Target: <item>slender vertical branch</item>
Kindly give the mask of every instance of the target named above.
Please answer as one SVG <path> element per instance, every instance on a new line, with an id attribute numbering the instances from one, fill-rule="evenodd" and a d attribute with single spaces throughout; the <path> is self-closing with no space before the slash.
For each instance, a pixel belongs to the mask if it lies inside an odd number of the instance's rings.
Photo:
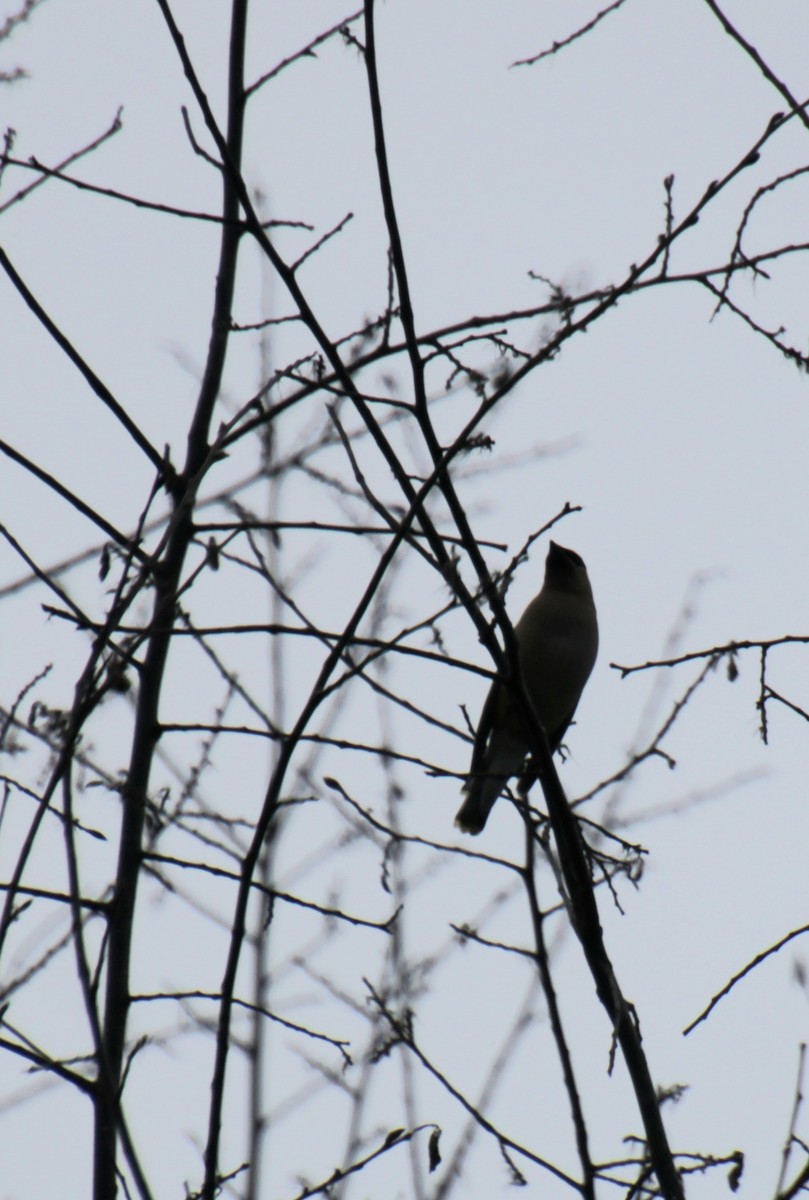
<path id="1" fill-rule="evenodd" d="M 590 871 L 578 820 L 570 808 L 557 774 L 545 734 L 534 738 L 535 761 L 546 802 L 571 909 L 571 919 L 596 986 L 598 996 L 610 1019 L 615 1036 L 621 1047 L 646 1133 L 649 1158 L 658 1180 L 662 1195 L 668 1200 L 684 1200 L 683 1184 L 674 1161 L 661 1115 L 659 1101 L 642 1045 L 639 1023 L 633 1008 L 623 996 L 605 946 Z M 528 696 L 521 696 L 524 701 L 530 710 Z"/>
<path id="2" fill-rule="evenodd" d="M 139 688 L 128 772 L 122 792 L 123 805 L 115 888 L 110 911 L 102 1056 L 99 1069 L 95 1135 L 94 1200 L 114 1200 L 117 1191 L 116 1132 L 130 1002 L 129 982 L 137 893 L 142 864 L 141 855 L 150 776 L 159 733 L 158 718 L 159 703 L 176 613 L 176 598 L 183 565 L 193 533 L 192 510 L 208 450 L 209 429 L 222 378 L 228 343 L 240 235 L 235 223 L 239 202 L 229 173 L 223 172 L 223 221 L 208 354 L 194 417 L 189 431 L 186 464 L 174 493 L 178 512 L 160 564 L 155 569 L 155 598 Z M 243 64 L 248 0 L 233 0 L 231 12 L 227 146 L 231 162 L 241 162 L 244 115 L 244 87 Z M 175 40 L 180 36 L 165 0 L 157 0 Z"/>
<path id="3" fill-rule="evenodd" d="M 581 1193 L 585 1200 L 595 1200 L 595 1172 L 590 1155 L 587 1128 L 571 1057 L 549 964 L 543 929 L 543 917 L 538 898 L 535 874 L 535 836 L 532 821 L 525 819 L 526 859 L 522 875 L 527 894 L 535 944 L 534 955 L 547 1007 L 554 1039 L 562 1068 L 565 1087 L 567 1091 L 573 1125 L 582 1173 Z"/>

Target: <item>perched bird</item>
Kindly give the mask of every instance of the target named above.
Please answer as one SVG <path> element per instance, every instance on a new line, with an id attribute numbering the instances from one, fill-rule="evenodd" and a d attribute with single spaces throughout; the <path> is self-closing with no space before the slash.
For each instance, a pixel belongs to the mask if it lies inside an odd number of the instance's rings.
<path id="1" fill-rule="evenodd" d="M 547 735 L 552 754 L 558 748 L 571 721 L 596 658 L 598 646 L 598 626 L 592 592 L 584 562 L 577 553 L 552 542 L 546 559 L 544 585 L 514 627 L 521 670 L 528 694 Z M 493 805 L 510 778 L 520 772 L 531 745 L 530 723 L 521 715 L 520 706 L 500 680 L 494 680 L 483 708 L 475 738 L 470 771 L 463 789 L 465 797 L 454 824 L 465 833 L 478 834 L 484 827 Z"/>

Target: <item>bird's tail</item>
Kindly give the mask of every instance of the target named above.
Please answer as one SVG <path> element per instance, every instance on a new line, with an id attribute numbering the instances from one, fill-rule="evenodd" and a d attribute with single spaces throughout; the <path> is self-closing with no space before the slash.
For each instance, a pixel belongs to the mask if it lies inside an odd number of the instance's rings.
<path id="1" fill-rule="evenodd" d="M 455 825 L 464 833 L 479 834 L 485 825 L 492 807 L 509 779 L 520 771 L 525 755 L 525 747 L 511 744 L 490 748 L 485 765 L 485 770 L 468 778 L 463 788 L 464 801 L 455 818 Z"/>

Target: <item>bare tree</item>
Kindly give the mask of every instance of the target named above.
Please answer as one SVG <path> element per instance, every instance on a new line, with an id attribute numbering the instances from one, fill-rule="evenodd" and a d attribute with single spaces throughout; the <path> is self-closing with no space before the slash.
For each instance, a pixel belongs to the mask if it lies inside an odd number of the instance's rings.
<path id="1" fill-rule="evenodd" d="M 148 266 L 155 305 L 178 284 L 169 240 L 217 254 L 204 349 L 188 349 L 193 404 L 163 395 L 146 411 L 94 362 L 97 330 L 67 309 L 3 241 L 8 322 L 34 321 L 75 399 L 81 459 L 53 442 L 61 396 L 52 395 L 53 425 L 23 421 L 38 375 L 7 377 L 1 449 L 21 483 L 0 528 L 9 556 L 0 594 L 16 646 L 2 707 L 2 952 L 4 1121 L 17 1120 L 23 1161 L 55 1133 L 53 1184 L 67 1194 L 92 1173 L 94 1200 L 125 1196 L 347 1196 L 356 1183 L 423 1198 L 475 1191 L 470 1155 L 478 1140 L 512 1183 L 538 1183 L 547 1195 L 683 1197 L 693 1177 L 741 1178 L 745 1148 L 675 1144 L 666 1119 L 683 1089 L 662 1079 L 640 1031 L 649 1018 L 626 997 L 607 918 L 640 883 L 646 853 L 617 801 L 644 763 L 672 764 L 671 731 L 720 669 L 733 681 L 751 652 L 761 665 L 755 704 L 764 741 L 775 704 L 807 720 L 806 706 L 772 681 L 771 655 L 808 641 L 800 631 L 767 640 L 733 639 L 618 668 L 620 673 L 692 671 L 631 751 L 615 748 L 610 773 L 577 798 L 568 795 L 521 678 L 505 596 L 545 534 L 579 509 L 575 496 L 541 510 L 518 548 L 481 537 L 475 505 L 517 461 L 491 459 L 490 424 L 527 381 L 535 381 L 627 303 L 686 289 L 805 372 L 808 362 L 786 314 L 772 325 L 745 284 L 800 265 L 805 239 L 756 240 L 757 212 L 806 178 L 800 158 L 771 174 L 761 165 L 771 147 L 809 128 L 808 108 L 713 0 L 704 12 L 778 97 L 779 107 L 690 202 L 679 201 L 672 173 L 661 180 L 658 229 L 638 238 L 634 263 L 607 283 L 579 288 L 534 272 L 537 303 L 457 316 L 431 328 L 417 301 L 410 265 L 416 255 L 389 146 L 387 9 L 369 0 L 355 12 L 333 15 L 295 51 L 278 57 L 262 40 L 268 17 L 231 0 L 228 32 L 212 63 L 202 15 L 157 0 L 163 62 L 185 79 L 182 162 L 200 199 L 189 203 L 182 174 L 160 194 L 106 182 L 106 160 L 127 137 L 127 114 L 113 113 L 79 150 L 17 152 L 18 131 L 6 129 L 0 214 L 38 236 L 38 196 L 63 196 L 92 238 L 96 221 L 122 221 L 138 240 L 147 221 L 169 231 Z M 278 214 L 256 178 L 255 157 L 279 119 L 303 156 L 309 113 L 292 118 L 304 65 L 314 94 L 329 62 L 341 88 L 362 89 L 364 170 L 352 207 L 321 228 L 299 213 Z M 533 754 L 512 800 L 522 832 L 511 844 L 453 837 L 451 819 L 477 713 L 456 704 L 499 674 L 532 728 Z M 518 61 L 510 80 L 557 65 L 630 7 L 619 0 Z M 796 1099 L 776 1197 L 797 1196 L 809 1174 Z M 570 941 L 590 985 L 585 1010 L 558 982 L 558 961 Z M 0 44 L 21 28 L 44 38 L 52 9 L 28 3 L 1 26 Z M 355 322 L 350 265 L 361 248 L 378 280 Z M 727 235 L 722 259 L 708 258 L 698 232 L 714 215 Z M 621 1099 L 600 1113 L 592 1099 L 614 1070 Z M 471 993 L 472 974 L 497 980 L 501 1002 Z M 552 1089 L 555 1125 L 524 1117 Z M 1 77 L 18 88 L 39 86 L 14 67 Z M 553 453 L 532 433 L 523 458 Z M 602 1058 L 580 1050 L 597 1026 Z M 107 449 L 96 429 L 117 426 Z"/>

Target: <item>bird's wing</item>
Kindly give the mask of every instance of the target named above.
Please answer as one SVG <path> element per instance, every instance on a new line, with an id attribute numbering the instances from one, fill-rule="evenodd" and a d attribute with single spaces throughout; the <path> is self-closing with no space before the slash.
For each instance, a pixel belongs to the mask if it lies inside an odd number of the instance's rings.
<path id="1" fill-rule="evenodd" d="M 499 680 L 493 680 L 478 721 L 471 760 L 469 773 L 471 777 L 485 769 L 486 752 L 489 740 L 495 721 L 495 717 L 501 698 L 501 685 Z"/>
<path id="2" fill-rule="evenodd" d="M 577 706 L 576 703 L 570 710 L 562 722 L 557 725 L 553 730 L 546 730 L 550 748 L 554 754 L 561 744 L 563 738 L 573 720 Z"/>

